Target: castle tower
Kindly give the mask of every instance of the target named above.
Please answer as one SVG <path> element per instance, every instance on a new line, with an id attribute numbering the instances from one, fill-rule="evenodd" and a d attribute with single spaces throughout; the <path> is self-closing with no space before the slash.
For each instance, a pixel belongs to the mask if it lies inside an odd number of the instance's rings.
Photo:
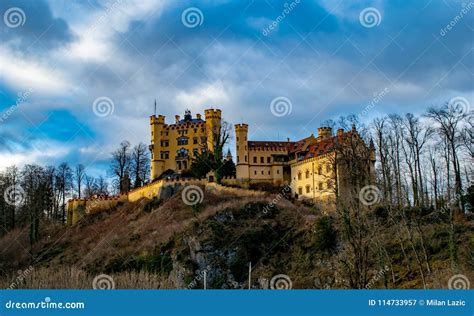
<path id="1" fill-rule="evenodd" d="M 319 128 L 318 129 L 318 138 L 320 139 L 324 139 L 328 138 L 332 136 L 332 128 L 330 127 L 321 127 Z"/>
<path id="2" fill-rule="evenodd" d="M 165 161 L 161 158 L 162 145 L 160 139 L 162 132 L 164 128 L 165 120 L 165 116 L 161 115 L 153 115 L 150 117 L 151 137 L 151 144 L 149 147 L 151 154 L 151 174 L 150 176 L 152 181 L 161 175 L 165 171 L 164 169 Z"/>
<path id="3" fill-rule="evenodd" d="M 248 144 L 248 138 L 247 140 L 248 132 L 248 124 L 235 124 L 236 142 L 237 163 L 236 166 L 236 179 L 242 179 L 249 180 L 249 167 Z"/>
<path id="4" fill-rule="evenodd" d="M 217 109 L 206 109 L 205 112 L 206 131 L 207 143 L 207 147 L 208 151 L 212 152 L 214 150 L 214 146 L 220 133 L 221 125 L 221 110 Z"/>

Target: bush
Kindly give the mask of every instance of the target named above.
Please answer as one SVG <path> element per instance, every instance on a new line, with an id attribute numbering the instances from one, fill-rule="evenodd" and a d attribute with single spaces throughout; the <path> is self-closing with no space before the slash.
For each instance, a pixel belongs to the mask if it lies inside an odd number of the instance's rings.
<path id="1" fill-rule="evenodd" d="M 332 220 L 330 216 L 325 216 L 319 219 L 318 219 L 315 225 L 315 229 L 316 236 L 315 245 L 318 250 L 332 252 L 336 248 L 337 244 L 337 233 L 333 226 Z"/>

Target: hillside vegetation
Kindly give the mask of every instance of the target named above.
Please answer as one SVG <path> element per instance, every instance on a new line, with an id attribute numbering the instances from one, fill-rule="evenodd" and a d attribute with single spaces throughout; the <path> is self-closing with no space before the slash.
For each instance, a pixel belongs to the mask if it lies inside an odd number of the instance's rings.
<path id="1" fill-rule="evenodd" d="M 344 236 L 343 222 L 337 213 L 326 216 L 312 206 L 282 199 L 272 208 L 265 207 L 274 199 L 274 195 L 246 195 L 205 191 L 203 203 L 193 207 L 184 204 L 179 193 L 165 201 L 145 201 L 123 204 L 106 212 L 87 217 L 73 227 L 68 228 L 46 223 L 38 242 L 30 249 L 27 229 L 11 231 L 0 240 L 0 269 L 2 273 L 1 286 L 19 288 L 91 288 L 94 277 L 105 273 L 112 278 L 116 288 L 202 288 L 204 271 L 207 279 L 207 288 L 248 288 L 248 264 L 252 263 L 252 288 L 269 288 L 273 276 L 283 274 L 289 277 L 292 288 L 353 288 L 351 268 L 346 258 L 351 255 L 351 241 Z M 449 278 L 458 272 L 473 278 L 474 220 L 461 214 L 456 217 L 454 231 L 456 265 L 452 263 L 453 249 L 449 247 L 450 227 L 444 217 L 429 210 L 405 210 L 410 223 L 406 232 L 402 230 L 399 221 L 382 209 L 376 209 L 366 216 L 368 230 L 365 238 L 369 255 L 364 259 L 368 267 L 362 288 L 423 288 L 423 278 L 427 288 L 447 288 Z"/>

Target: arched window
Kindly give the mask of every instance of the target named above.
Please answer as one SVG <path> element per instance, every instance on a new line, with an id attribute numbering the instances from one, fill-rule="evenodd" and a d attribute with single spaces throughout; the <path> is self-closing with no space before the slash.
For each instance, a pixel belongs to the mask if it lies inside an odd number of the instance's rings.
<path id="1" fill-rule="evenodd" d="M 298 172 L 298 180 L 301 180 L 302 178 L 302 176 L 301 172 Z"/>
<path id="2" fill-rule="evenodd" d="M 318 168 L 318 175 L 322 175 L 322 168 L 320 165 Z"/>
<path id="3" fill-rule="evenodd" d="M 309 170 L 306 170 L 305 175 L 305 176 L 307 180 L 310 176 L 310 174 Z"/>

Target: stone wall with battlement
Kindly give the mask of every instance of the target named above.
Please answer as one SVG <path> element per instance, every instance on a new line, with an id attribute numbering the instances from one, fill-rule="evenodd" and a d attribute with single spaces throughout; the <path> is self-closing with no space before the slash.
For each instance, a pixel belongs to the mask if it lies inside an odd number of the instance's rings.
<path id="1" fill-rule="evenodd" d="M 172 180 L 165 179 L 156 181 L 118 196 L 108 197 L 100 197 L 88 199 L 72 199 L 68 201 L 67 210 L 67 224 L 72 225 L 78 222 L 83 216 L 98 213 L 112 208 L 116 206 L 121 202 L 135 202 L 142 199 L 165 198 L 170 196 L 177 191 L 184 185 L 204 185 L 208 182 L 204 179 L 188 179 Z"/>

